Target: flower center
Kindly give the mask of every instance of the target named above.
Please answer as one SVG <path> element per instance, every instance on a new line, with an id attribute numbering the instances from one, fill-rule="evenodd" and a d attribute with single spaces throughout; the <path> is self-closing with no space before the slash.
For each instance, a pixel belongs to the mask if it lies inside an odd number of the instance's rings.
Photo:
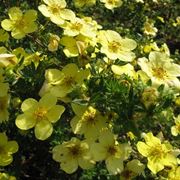
<path id="1" fill-rule="evenodd" d="M 73 158 L 76 158 L 82 154 L 82 152 L 81 148 L 79 144 L 76 144 L 74 145 L 70 147 L 69 146 L 69 151 Z"/>
<path id="2" fill-rule="evenodd" d="M 93 124 L 94 125 L 96 121 L 96 110 L 94 108 L 90 107 L 84 114 L 82 118 L 84 122 L 85 121 L 87 123 L 92 125 Z"/>
<path id="3" fill-rule="evenodd" d="M 58 14 L 60 10 L 61 8 L 62 10 L 62 7 L 58 5 L 54 4 L 54 5 L 50 7 L 50 12 L 51 10 L 52 14 Z"/>
<path id="4" fill-rule="evenodd" d="M 118 149 L 114 146 L 109 146 L 107 151 L 110 155 L 114 156 L 116 154 L 117 150 Z"/>
<path id="5" fill-rule="evenodd" d="M 80 31 L 83 25 L 83 24 L 79 22 L 76 22 L 72 24 L 71 29 L 74 30 Z"/>
<path id="6" fill-rule="evenodd" d="M 133 176 L 134 173 L 132 171 L 128 170 L 124 170 L 121 174 L 126 180 L 130 180 Z"/>
<path id="7" fill-rule="evenodd" d="M 159 79 L 165 79 L 165 78 L 167 75 L 166 71 L 161 67 L 157 68 L 153 68 L 152 71 L 153 69 L 153 75 Z"/>
<path id="8" fill-rule="evenodd" d="M 161 158 L 163 156 L 164 152 L 161 145 L 157 145 L 155 146 L 151 149 L 150 156 L 154 156 L 156 158 Z"/>
<path id="9" fill-rule="evenodd" d="M 109 43 L 108 47 L 110 51 L 110 52 L 117 53 L 120 47 L 121 46 L 119 42 L 113 41 Z"/>
<path id="10" fill-rule="evenodd" d="M 108 0 L 107 3 L 111 5 L 116 5 L 117 1 L 116 3 L 116 0 Z"/>
<path id="11" fill-rule="evenodd" d="M 46 108 L 40 107 L 34 112 L 34 115 L 37 121 L 40 121 L 45 118 L 45 116 L 47 112 L 47 110 L 45 109 Z"/>
<path id="12" fill-rule="evenodd" d="M 25 27 L 26 23 L 24 19 L 23 18 L 21 19 L 16 21 L 15 23 L 15 27 L 19 29 L 23 29 L 21 28 Z"/>
<path id="13" fill-rule="evenodd" d="M 73 77 L 69 76 L 70 77 L 65 77 L 63 81 L 63 82 L 65 85 L 66 86 L 71 87 L 76 84 L 75 79 Z"/>

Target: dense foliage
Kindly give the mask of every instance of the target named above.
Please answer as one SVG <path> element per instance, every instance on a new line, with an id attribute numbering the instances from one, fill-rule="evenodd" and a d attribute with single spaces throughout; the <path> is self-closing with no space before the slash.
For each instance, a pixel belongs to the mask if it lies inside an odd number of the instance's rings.
<path id="1" fill-rule="evenodd" d="M 0 180 L 48 180 L 69 179 L 76 180 L 109 179 L 113 180 L 146 179 L 179 180 L 180 174 L 180 137 L 180 13 L 180 0 L 65 0 L 2 0 L 0 6 L 0 20 L 1 24 L 0 31 Z"/>

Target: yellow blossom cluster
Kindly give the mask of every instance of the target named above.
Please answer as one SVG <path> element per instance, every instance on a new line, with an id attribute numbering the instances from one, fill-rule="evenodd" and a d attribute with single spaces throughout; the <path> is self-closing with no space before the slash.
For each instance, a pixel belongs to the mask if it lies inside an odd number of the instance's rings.
<path id="1" fill-rule="evenodd" d="M 129 33 L 122 33 L 121 27 L 113 28 L 101 26 L 101 19 L 95 19 L 82 13 L 85 8 L 92 8 L 97 4 L 104 5 L 107 11 L 116 16 L 116 10 L 122 6 L 126 1 L 118 0 L 74 0 L 71 4 L 76 10 L 69 9 L 68 4 L 65 0 L 44 0 L 35 2 L 38 6 L 32 10 L 21 7 L 10 7 L 7 12 L 9 18 L 1 18 L 0 41 L 3 45 L 0 49 L 0 132 L 0 168 L 9 165 L 13 162 L 13 154 L 18 151 L 21 141 L 8 141 L 8 137 L 18 137 L 29 138 L 38 143 L 48 143 L 48 153 L 51 153 L 53 160 L 59 163 L 60 169 L 69 174 L 75 173 L 79 168 L 86 170 L 96 167 L 97 164 L 106 168 L 108 176 L 112 175 L 124 180 L 134 179 L 138 176 L 145 178 L 149 177 L 164 178 L 171 180 L 178 180 L 180 176 L 180 161 L 178 157 L 180 153 L 176 143 L 170 143 L 166 137 L 177 140 L 180 134 L 179 100 L 180 94 L 180 66 L 177 58 L 172 56 L 166 43 L 159 44 L 153 39 L 160 32 L 155 26 L 156 20 L 146 17 L 141 29 L 142 33 L 139 39 Z M 0 179 L 8 179 L 12 180 L 16 178 L 7 174 L 3 171 L 0 175 Z M 144 0 L 136 0 L 137 4 L 144 4 Z M 160 15 L 157 19 L 164 24 L 164 20 Z M 139 43 L 144 36 L 145 42 Z M 164 136 L 159 132 L 159 127 L 163 132 Z M 167 129 L 161 126 L 168 125 Z M 27 157 L 22 156 L 21 161 Z M 141 141 L 140 133 L 144 140 Z M 155 4 L 159 1 L 151 1 Z M 179 20 L 177 16 L 177 25 Z M 31 156 L 30 152 L 27 156 Z"/>

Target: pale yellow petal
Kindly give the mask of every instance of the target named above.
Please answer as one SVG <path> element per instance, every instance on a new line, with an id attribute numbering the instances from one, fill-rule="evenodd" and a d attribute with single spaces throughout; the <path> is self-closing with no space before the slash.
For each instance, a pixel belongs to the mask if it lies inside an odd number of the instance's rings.
<path id="1" fill-rule="evenodd" d="M 93 163 L 93 162 L 88 159 L 83 158 L 79 158 L 81 159 L 78 159 L 78 163 L 81 168 L 84 169 L 88 169 L 92 168 L 94 164 Z"/>
<path id="2" fill-rule="evenodd" d="M 76 134 L 80 133 L 81 125 L 81 123 L 79 123 L 80 118 L 77 116 L 76 116 L 71 120 L 70 124 L 73 132 Z"/>
<path id="3" fill-rule="evenodd" d="M 64 106 L 58 105 L 54 105 L 56 106 L 52 106 L 54 107 L 49 111 L 48 112 L 46 115 L 46 116 L 50 122 L 54 123 L 59 120 L 61 116 L 65 110 Z"/>
<path id="4" fill-rule="evenodd" d="M 31 116 L 23 114 L 19 115 L 18 115 L 15 122 L 16 125 L 19 129 L 26 130 L 33 128 L 35 126 L 36 122 L 35 118 L 31 115 Z"/>
<path id="5" fill-rule="evenodd" d="M 112 145 L 115 143 L 114 135 L 108 130 L 103 130 L 105 131 L 102 131 L 99 137 L 99 140 L 100 142 L 103 146 Z"/>
<path id="6" fill-rule="evenodd" d="M 6 30 L 7 31 L 11 31 L 13 28 L 14 27 L 12 21 L 8 19 L 6 19 L 2 21 L 1 24 L 2 28 Z"/>
<path id="7" fill-rule="evenodd" d="M 135 49 L 137 45 L 136 41 L 135 41 L 131 39 L 125 38 L 126 39 L 122 39 L 120 43 L 121 45 L 122 50 L 129 51 Z"/>
<path id="8" fill-rule="evenodd" d="M 6 144 L 5 148 L 7 152 L 13 154 L 11 153 L 16 153 L 17 152 L 19 147 L 18 146 L 17 142 L 15 141 L 8 141 L 7 146 Z"/>
<path id="9" fill-rule="evenodd" d="M 13 29 L 13 31 L 11 33 L 12 37 L 16 39 L 20 39 L 24 38 L 26 34 L 24 34 L 26 33 L 19 29 Z"/>
<path id="10" fill-rule="evenodd" d="M 48 110 L 52 108 L 52 107 L 56 105 L 57 101 L 57 98 L 53 95 L 49 93 L 47 94 L 46 94 L 41 98 L 39 102 L 39 106 L 41 106 L 46 109 Z"/>
<path id="11" fill-rule="evenodd" d="M 92 143 L 90 146 L 90 151 L 92 154 L 92 156 L 93 160 L 97 161 L 101 161 L 106 159 L 107 155 L 107 151 L 106 148 L 99 143 Z"/>
<path id="12" fill-rule="evenodd" d="M 71 103 L 71 106 L 74 112 L 77 116 L 81 117 L 86 110 L 87 108 L 87 106 L 80 105 L 75 103 Z"/>
<path id="13" fill-rule="evenodd" d="M 72 10 L 66 9 L 64 9 L 60 11 L 60 16 L 64 19 L 73 21 L 71 20 L 75 19 L 75 14 Z"/>
<path id="14" fill-rule="evenodd" d="M 164 166 L 162 162 L 158 160 L 159 161 L 155 160 L 157 161 L 148 161 L 147 167 L 155 174 L 157 173 L 163 169 L 164 169 Z"/>
<path id="15" fill-rule="evenodd" d="M 64 67 L 62 71 L 65 75 L 74 77 L 74 75 L 75 77 L 78 71 L 78 66 L 77 65 L 73 63 L 70 63 L 68 64 Z"/>
<path id="16" fill-rule="evenodd" d="M 5 133 L 0 133 L 0 146 L 3 146 L 7 144 L 8 139 Z"/>
<path id="17" fill-rule="evenodd" d="M 68 149 L 62 144 L 55 146 L 52 150 L 53 156 L 52 156 L 55 161 L 60 162 L 65 161 L 66 160 L 67 152 L 68 154 Z"/>
<path id="18" fill-rule="evenodd" d="M 139 152 L 140 153 L 144 156 L 147 157 L 149 153 L 149 147 L 143 142 L 139 141 L 137 144 L 137 148 Z"/>
<path id="19" fill-rule="evenodd" d="M 14 20 L 18 20 L 22 18 L 23 14 L 21 10 L 19 10 L 21 9 L 17 7 L 13 7 L 9 9 L 8 14 L 10 18 L 10 19 Z"/>
<path id="20" fill-rule="evenodd" d="M 54 85 L 57 84 L 61 83 L 64 77 L 64 74 L 60 71 L 57 69 L 48 69 L 47 71 L 46 69 L 45 76 L 46 80 L 50 83 Z"/>
<path id="21" fill-rule="evenodd" d="M 54 23 L 58 25 L 60 25 L 64 24 L 65 20 L 60 17 L 61 16 L 51 15 L 50 18 L 50 20 Z"/>
<path id="22" fill-rule="evenodd" d="M 37 18 L 37 11 L 33 10 L 27 10 L 24 15 L 24 19 L 28 21 L 35 21 Z"/>
<path id="23" fill-rule="evenodd" d="M 123 160 L 118 158 L 112 157 L 109 158 L 105 161 L 107 169 L 111 174 L 115 175 L 122 172 L 124 168 L 123 164 Z"/>
<path id="24" fill-rule="evenodd" d="M 71 174 L 75 172 L 78 168 L 78 163 L 76 159 L 70 159 L 72 160 L 67 161 L 69 160 L 62 162 L 61 162 L 60 166 L 62 170 L 64 170 L 67 174 Z"/>
<path id="25" fill-rule="evenodd" d="M 52 124 L 48 121 L 44 120 L 42 120 L 38 122 L 35 127 L 35 134 L 36 138 L 40 140 L 44 140 L 51 136 L 52 132 L 53 132 L 53 128 Z"/>
<path id="26" fill-rule="evenodd" d="M 38 6 L 38 10 L 46 17 L 50 17 L 51 14 L 50 13 L 46 5 L 42 4 L 43 5 Z"/>
<path id="27" fill-rule="evenodd" d="M 0 166 L 6 166 L 10 164 L 12 164 L 10 163 L 14 160 L 13 159 L 12 155 L 11 155 L 7 153 L 5 154 L 1 154 L 0 157 Z"/>
<path id="28" fill-rule="evenodd" d="M 24 101 L 23 102 L 21 106 L 22 111 L 24 112 L 30 110 L 32 108 L 37 107 L 38 102 L 36 100 L 32 98 L 29 98 Z"/>

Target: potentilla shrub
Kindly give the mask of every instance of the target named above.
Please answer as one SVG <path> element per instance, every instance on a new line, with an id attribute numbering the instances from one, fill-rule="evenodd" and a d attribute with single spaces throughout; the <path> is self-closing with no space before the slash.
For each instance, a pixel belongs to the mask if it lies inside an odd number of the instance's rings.
<path id="1" fill-rule="evenodd" d="M 180 63 L 179 45 L 180 39 L 180 4 L 174 0 L 85 0 L 50 0 L 32 1 L 24 0 L 11 1 L 2 1 L 0 7 L 0 20 L 1 24 L 0 31 L 0 180 L 22 180 L 26 179 L 41 180 L 78 179 L 82 180 L 101 179 L 159 179 L 178 180 L 180 176 L 179 158 L 180 146 Z"/>

